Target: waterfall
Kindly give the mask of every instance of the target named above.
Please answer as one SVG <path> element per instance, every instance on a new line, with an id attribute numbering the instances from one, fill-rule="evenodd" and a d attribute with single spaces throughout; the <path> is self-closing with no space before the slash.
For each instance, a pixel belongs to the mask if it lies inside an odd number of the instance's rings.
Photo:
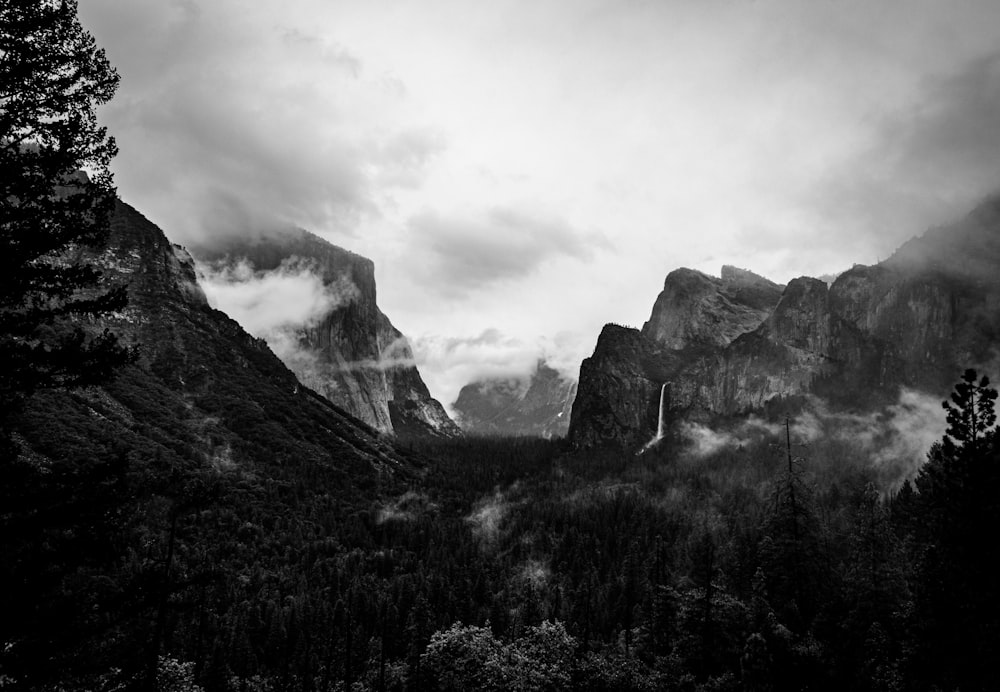
<path id="1" fill-rule="evenodd" d="M 661 387 L 658 412 L 658 421 L 656 435 L 647 442 L 636 454 L 642 454 L 664 438 L 665 430 L 664 411 L 667 404 L 668 390 L 670 383 L 664 383 Z"/>
<path id="2" fill-rule="evenodd" d="M 656 440 L 661 440 L 664 435 L 664 408 L 667 389 L 669 383 L 664 383 L 661 387 L 658 414 L 658 423 L 656 435 Z"/>

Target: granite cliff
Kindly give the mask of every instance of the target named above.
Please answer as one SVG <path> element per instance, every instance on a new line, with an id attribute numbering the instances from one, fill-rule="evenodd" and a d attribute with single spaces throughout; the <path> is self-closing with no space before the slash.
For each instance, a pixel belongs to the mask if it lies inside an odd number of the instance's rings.
<path id="1" fill-rule="evenodd" d="M 490 379 L 469 383 L 462 388 L 453 406 L 459 424 L 465 432 L 481 435 L 516 436 L 564 437 L 568 431 L 571 408 L 576 392 L 576 381 L 562 375 L 543 360 L 539 360 L 534 371 L 527 378 Z"/>
<path id="2" fill-rule="evenodd" d="M 615 444 L 636 445 L 647 441 L 657 429 L 661 385 L 668 383 L 663 415 L 669 420 L 744 414 L 818 395 L 828 404 L 846 410 L 873 410 L 894 400 L 902 386 L 943 397 L 966 366 L 996 373 L 1000 326 L 1000 196 L 994 196 L 957 223 L 929 231 L 903 245 L 891 258 L 873 266 L 856 265 L 831 283 L 803 276 L 781 287 L 751 273 L 726 267 L 718 279 L 685 268 L 671 272 L 646 324 L 640 330 L 608 324 L 602 332 L 593 355 L 582 363 L 578 395 L 572 413 L 569 437 L 577 445 Z"/>
<path id="3" fill-rule="evenodd" d="M 373 486 L 377 479 L 407 469 L 407 462 L 378 431 L 303 386 L 262 341 L 248 334 L 232 318 L 210 307 L 196 277 L 194 261 L 184 248 L 171 244 L 159 229 L 129 205 L 119 202 L 113 215 L 111 235 L 102 251 L 79 251 L 101 270 L 103 285 L 128 285 L 129 303 L 122 312 L 83 325 L 90 329 L 110 328 L 126 343 L 137 344 L 139 358 L 102 386 L 69 391 L 51 390 L 34 395 L 19 427 L 18 440 L 27 455 L 35 459 L 62 458 L 66 449 L 97 458 L 121 456 L 144 468 L 212 469 L 263 478 L 283 477 L 295 469 L 308 469 L 308 474 L 333 477 L 348 495 L 353 489 Z"/>
<path id="4" fill-rule="evenodd" d="M 277 270 L 290 260 L 302 263 L 318 276 L 336 298 L 318 319 L 297 327 L 290 336 L 296 347 L 280 354 L 286 364 L 303 383 L 374 428 L 401 436 L 453 436 L 461 433 L 439 402 L 432 398 L 416 367 L 410 344 L 377 306 L 373 261 L 333 245 L 304 230 L 288 229 L 278 233 L 249 240 L 232 240 L 210 247 L 195 247 L 191 250 L 199 260 L 217 267 L 244 260 L 257 272 L 265 273 Z"/>
<path id="5" fill-rule="evenodd" d="M 751 272 L 726 266 L 718 279 L 684 267 L 668 274 L 649 319 L 640 330 L 613 324 L 606 325 L 599 338 L 593 355 L 582 362 L 577 395 L 571 414 L 569 437 L 575 444 L 586 446 L 607 443 L 630 445 L 645 442 L 657 429 L 661 385 L 672 380 L 691 363 L 699 363 L 721 352 L 736 339 L 761 325 L 781 297 L 782 287 Z"/>

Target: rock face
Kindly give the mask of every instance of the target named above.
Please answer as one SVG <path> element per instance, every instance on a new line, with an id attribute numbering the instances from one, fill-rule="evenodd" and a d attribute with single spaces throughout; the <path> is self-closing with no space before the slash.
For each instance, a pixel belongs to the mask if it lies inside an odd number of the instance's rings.
<path id="1" fill-rule="evenodd" d="M 409 343 L 377 306 L 374 266 L 371 260 L 333 245 L 306 231 L 290 229 L 281 233 L 251 241 L 233 241 L 221 246 L 193 249 L 199 260 L 219 265 L 245 260 L 258 272 L 276 271 L 291 259 L 301 262 L 321 278 L 331 297 L 330 306 L 319 319 L 298 327 L 289 337 L 296 346 L 279 353 L 286 364 L 305 384 L 376 429 L 399 436 L 454 436 L 461 433 L 439 402 L 432 398 L 417 369 Z"/>
<path id="2" fill-rule="evenodd" d="M 337 477 L 346 494 L 353 488 L 371 487 L 384 474 L 406 469 L 407 463 L 383 435 L 300 384 L 262 340 L 252 337 L 224 313 L 210 307 L 196 278 L 194 261 L 184 248 L 171 244 L 159 229 L 130 206 L 118 202 L 107 246 L 99 253 L 85 252 L 102 271 L 106 285 L 128 285 L 129 303 L 121 313 L 84 325 L 89 329 L 111 328 L 126 343 L 137 343 L 139 358 L 104 385 L 69 392 L 51 391 L 35 395 L 26 414 L 22 442 L 29 453 L 43 457 L 83 442 L 95 456 L 125 454 L 137 464 L 164 464 L 181 468 L 212 468 L 272 477 L 296 466 Z"/>
<path id="3" fill-rule="evenodd" d="M 479 381 L 464 385 L 453 405 L 459 424 L 465 432 L 479 435 L 516 436 L 564 437 L 568 431 L 571 410 L 577 387 L 575 380 L 565 377 L 540 359 L 530 377 L 522 379 L 495 379 Z"/>
<path id="4" fill-rule="evenodd" d="M 751 272 L 724 265 L 719 279 L 696 271 L 684 268 L 673 271 L 666 278 L 663 290 L 656 300 L 650 318 L 643 326 L 641 334 L 644 338 L 674 350 L 679 350 L 693 346 L 725 346 L 738 336 L 754 329 L 765 319 L 781 294 L 781 287 Z"/>
<path id="5" fill-rule="evenodd" d="M 687 367 L 696 366 L 708 376 L 714 376 L 715 358 L 740 336 L 752 332 L 764 322 L 782 297 L 782 287 L 751 272 L 725 266 L 720 279 L 689 269 L 679 269 L 669 273 L 648 320 L 641 330 L 610 324 L 603 329 L 593 355 L 582 362 L 577 397 L 572 411 L 569 437 L 575 444 L 585 446 L 610 443 L 626 446 L 644 443 L 656 433 L 661 389 L 664 383 L 672 382 L 667 399 L 671 408 L 677 396 L 690 397 L 701 393 L 700 385 L 692 388 L 688 382 L 677 381 L 677 375 Z"/>
<path id="6" fill-rule="evenodd" d="M 667 415 L 671 419 L 747 413 L 806 395 L 817 395 L 838 408 L 872 409 L 894 400 L 902 386 L 943 396 L 967 366 L 995 374 L 1000 343 L 1000 196 L 988 199 L 960 223 L 930 231 L 902 246 L 891 258 L 875 266 L 856 265 L 832 283 L 802 276 L 782 288 L 750 273 L 725 267 L 719 279 L 685 269 L 671 272 L 642 331 L 610 325 L 604 328 L 592 357 L 584 360 L 568 437 L 577 445 L 617 444 L 634 445 L 647 441 L 657 430 L 660 385 L 670 382 Z"/>

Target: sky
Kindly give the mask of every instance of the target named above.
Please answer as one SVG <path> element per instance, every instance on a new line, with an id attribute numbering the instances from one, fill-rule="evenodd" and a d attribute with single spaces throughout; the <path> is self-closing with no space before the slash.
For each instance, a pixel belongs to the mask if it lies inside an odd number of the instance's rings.
<path id="1" fill-rule="evenodd" d="M 540 355 L 573 376 L 606 322 L 642 326 L 668 272 L 685 265 L 717 276 L 723 263 L 747 268 L 781 283 L 800 275 L 820 276 L 884 259 L 908 237 L 961 216 L 1000 185 L 1000 8 L 996 0 L 488 0 L 265 0 L 80 0 L 80 17 L 122 76 L 118 95 L 99 114 L 121 147 L 113 166 L 120 195 L 183 245 L 293 223 L 375 261 L 379 306 L 412 342 L 421 373 L 434 395 L 448 405 L 471 378 L 524 374 Z"/>

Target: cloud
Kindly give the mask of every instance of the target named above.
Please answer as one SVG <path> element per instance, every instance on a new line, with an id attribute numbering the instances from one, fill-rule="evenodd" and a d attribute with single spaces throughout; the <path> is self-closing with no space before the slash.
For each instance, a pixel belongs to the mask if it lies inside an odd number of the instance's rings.
<path id="1" fill-rule="evenodd" d="M 425 276 L 427 283 L 449 292 L 473 290 L 528 276 L 553 259 L 564 257 L 587 261 L 592 258 L 595 248 L 610 249 L 610 244 L 601 234 L 576 229 L 560 217 L 542 212 L 511 207 L 495 207 L 479 211 L 443 214 L 428 210 L 411 217 L 409 224 L 413 247 L 428 260 Z"/>
<path id="2" fill-rule="evenodd" d="M 896 402 L 882 410 L 866 414 L 847 413 L 831 411 L 823 401 L 813 396 L 806 409 L 792 420 L 791 435 L 794 445 L 818 443 L 824 441 L 836 441 L 861 450 L 876 472 L 883 488 L 896 489 L 906 480 L 914 477 L 924 462 L 932 444 L 942 438 L 946 425 L 939 398 L 903 387 Z M 784 438 L 784 426 L 753 417 L 727 429 L 714 429 L 701 424 L 686 422 L 681 425 L 680 432 L 688 445 L 687 452 L 696 458 L 704 458 L 725 449 L 759 442 L 768 437 Z"/>
<path id="3" fill-rule="evenodd" d="M 1000 51 L 973 59 L 948 75 L 925 78 L 913 105 L 883 115 L 873 123 L 869 145 L 834 166 L 812 184 L 801 200 L 808 217 L 797 219 L 795 233 L 806 242 L 833 250 L 846 243 L 861 247 L 871 255 L 856 260 L 870 262 L 887 257 L 900 243 L 930 227 L 958 218 L 983 197 L 1000 188 L 1000 120 Z M 773 242 L 788 244 L 790 235 L 772 228 Z M 752 237 L 767 240 L 767 232 L 757 227 Z"/>
<path id="4" fill-rule="evenodd" d="M 757 442 L 768 436 L 775 436 L 781 431 L 781 426 L 767 422 L 752 415 L 730 430 L 716 430 L 700 423 L 684 422 L 679 431 L 688 444 L 688 453 L 697 458 L 707 457 L 724 449 L 738 447 Z"/>
<path id="5" fill-rule="evenodd" d="M 584 342 L 575 335 L 561 333 L 551 338 L 522 339 L 510 336 L 495 328 L 489 328 L 477 335 L 460 337 L 435 335 L 419 336 L 411 340 L 415 359 L 422 376 L 435 396 L 448 407 L 456 400 L 462 387 L 470 383 L 487 380 L 528 380 L 542 359 L 566 379 L 577 380 Z"/>
<path id="6" fill-rule="evenodd" d="M 559 329 L 580 331 L 591 344 L 604 322 L 642 323 L 665 272 L 713 255 L 712 272 L 722 263 L 740 264 L 782 280 L 805 273 L 820 274 L 884 257 L 906 237 L 956 215 L 965 201 L 979 198 L 995 167 L 996 48 L 1000 31 L 995 0 L 969 0 L 957 8 L 932 0 L 859 3 L 848 12 L 837 3 L 786 1 L 747 3 L 515 3 L 454 3 L 323 2 L 239 3 L 234 0 L 86 0 L 80 15 L 124 77 L 118 95 L 100 114 L 122 147 L 114 163 L 122 197 L 138 206 L 174 240 L 191 244 L 211 233 L 241 233 L 291 223 L 343 241 L 378 263 L 380 306 L 413 334 L 474 334 L 491 325 L 525 338 Z M 615 241 L 610 252 L 594 228 Z"/>
<path id="7" fill-rule="evenodd" d="M 283 25 L 281 13 L 268 7 L 248 7 L 228 0 L 210 3 L 134 1 L 127 4 L 98 0 L 86 4 L 86 20 L 123 76 L 119 94 L 101 114 L 120 144 L 121 153 L 114 163 L 123 197 L 143 200 L 144 210 L 175 240 L 192 245 L 210 235 L 243 232 L 290 224 L 349 236 L 363 217 L 378 215 L 380 206 L 393 188 L 418 186 L 427 163 L 445 147 L 442 136 L 408 112 L 405 91 L 387 88 L 381 76 L 368 74 L 361 59 L 336 41 Z"/>
<path id="8" fill-rule="evenodd" d="M 371 159 L 377 166 L 374 177 L 377 184 L 389 187 L 417 188 L 423 180 L 428 165 L 435 156 L 446 150 L 446 143 L 442 134 L 432 129 L 414 129 L 396 133 L 380 141 L 374 142 L 370 150 Z"/>
<path id="9" fill-rule="evenodd" d="M 883 125 L 886 147 L 894 155 L 890 161 L 893 173 L 907 173 L 907 182 L 926 191 L 937 189 L 946 198 L 957 193 L 976 194 L 973 190 L 993 190 L 1000 186 L 1000 134 L 996 126 L 1000 119 L 1000 51 L 971 60 L 959 71 L 934 80 L 927 80 L 921 107 L 911 112 L 898 114 Z"/>
<path id="10" fill-rule="evenodd" d="M 312 324 L 336 306 L 354 299 L 358 294 L 358 289 L 345 277 L 334 283 L 326 284 L 309 262 L 293 257 L 283 261 L 277 269 L 270 271 L 258 271 L 246 260 L 219 266 L 198 263 L 199 280 L 211 305 L 227 313 L 253 335 L 263 339 L 271 331 Z"/>
<path id="11" fill-rule="evenodd" d="M 925 461 L 931 446 L 942 438 L 946 428 L 946 421 L 941 408 L 940 399 L 922 392 L 902 387 L 896 402 L 882 410 L 866 414 L 831 412 L 822 400 L 812 398 L 809 409 L 798 417 L 792 427 L 793 437 L 800 442 L 810 443 L 825 439 L 833 439 L 860 448 L 873 466 L 883 487 L 888 490 L 896 490 L 905 480 L 913 478 Z"/>
<path id="12" fill-rule="evenodd" d="M 333 367 L 337 371 L 343 372 L 374 369 L 386 371 L 398 368 L 407 368 L 416 366 L 417 362 L 412 353 L 408 340 L 405 336 L 401 336 L 384 346 L 376 359 L 364 359 L 338 363 Z"/>
<path id="13" fill-rule="evenodd" d="M 491 545 L 495 542 L 499 535 L 501 525 L 513 503 L 508 499 L 508 494 L 497 488 L 492 495 L 484 497 L 476 502 L 471 512 L 465 517 L 465 521 L 470 524 L 474 535 L 485 545 Z M 520 488 L 516 482 L 507 492 L 513 492 Z"/>
<path id="14" fill-rule="evenodd" d="M 933 444 L 941 440 L 946 429 L 946 422 L 939 399 L 914 390 L 902 389 L 897 403 L 890 407 L 887 415 L 882 421 L 885 426 L 885 441 L 877 450 L 876 461 L 883 469 L 894 487 L 913 477 L 926 460 L 927 454 Z"/>
<path id="15" fill-rule="evenodd" d="M 519 574 L 520 578 L 528 585 L 535 589 L 541 589 L 547 585 L 552 575 L 548 562 L 533 558 L 528 560 L 520 567 Z"/>
<path id="16" fill-rule="evenodd" d="M 212 265 L 197 263 L 199 282 L 205 293 L 210 305 L 226 313 L 253 335 L 264 339 L 272 350 L 294 372 L 309 372 L 315 368 L 317 356 L 300 346 L 297 332 L 299 328 L 311 325 L 338 306 L 355 299 L 359 289 L 345 276 L 333 282 L 325 282 L 310 263 L 294 257 L 285 260 L 278 268 L 270 271 L 257 271 L 245 259 L 233 264 Z"/>
<path id="17" fill-rule="evenodd" d="M 534 370 L 541 352 L 538 346 L 503 334 L 498 329 L 490 328 L 475 336 L 463 337 L 425 336 L 415 338 L 412 342 L 415 356 L 422 375 L 435 395 L 448 407 L 456 400 L 461 387 L 472 382 L 487 379 L 517 379 L 526 380 Z"/>
<path id="18" fill-rule="evenodd" d="M 427 494 L 409 490 L 394 500 L 388 501 L 380 506 L 376 519 L 377 525 L 390 521 L 404 522 L 413 521 L 437 510 L 438 505 L 430 500 Z"/>

